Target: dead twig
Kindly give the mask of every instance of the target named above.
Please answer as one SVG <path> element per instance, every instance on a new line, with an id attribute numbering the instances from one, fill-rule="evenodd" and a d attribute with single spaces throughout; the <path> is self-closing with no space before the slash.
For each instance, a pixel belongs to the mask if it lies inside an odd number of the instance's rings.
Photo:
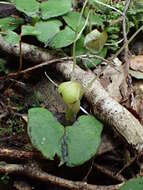
<path id="1" fill-rule="evenodd" d="M 117 57 L 118 57 L 119 54 L 123 51 L 126 46 L 128 43 L 128 46 L 132 41 L 143 29 L 143 24 L 131 37 L 128 41 L 126 45 L 126 43 L 124 43 L 122 47 L 111 57 L 111 60 L 113 60 Z"/>
<path id="2" fill-rule="evenodd" d="M 42 67 L 48 66 L 55 63 L 60 62 L 71 60 L 74 58 L 71 57 L 62 57 L 64 58 L 59 58 L 46 61 L 34 66 L 28 68 L 24 70 L 14 73 L 10 73 L 6 76 L 4 76 L 0 77 L 0 80 L 2 80 L 6 78 L 15 78 L 17 77 L 33 71 L 37 69 L 44 68 Z M 87 57 L 89 58 L 96 57 L 94 58 L 100 59 L 105 62 L 107 63 L 111 63 L 111 62 L 97 55 L 79 55 L 81 56 L 77 56 L 77 58 L 83 59 Z"/>
<path id="3" fill-rule="evenodd" d="M 15 149 L 1 148 L 0 149 L 0 158 L 3 159 L 10 159 L 17 160 L 15 159 L 24 160 L 36 159 L 40 160 L 45 158 L 40 154 L 41 153 L 34 151 L 36 152 L 32 151 L 34 152 L 30 151 L 20 151 Z"/>
<path id="4" fill-rule="evenodd" d="M 23 175 L 33 179 L 36 180 L 47 183 L 51 182 L 49 183 L 60 186 L 68 189 L 75 190 L 117 190 L 119 186 L 117 185 L 105 186 L 95 185 L 91 185 L 84 182 L 76 182 L 58 177 L 51 175 L 41 170 L 38 166 L 32 165 L 26 165 L 14 164 L 0 163 L 0 174 L 7 173 L 8 175 L 13 174 Z"/>
<path id="5" fill-rule="evenodd" d="M 129 68 L 129 56 L 128 51 L 129 53 L 128 44 L 127 34 L 126 27 L 126 14 L 128 10 L 130 4 L 130 0 L 127 0 L 124 8 L 123 15 L 123 19 L 122 24 L 123 28 L 123 32 L 125 47 L 125 72 L 126 76 L 125 74 L 126 78 L 128 76 Z"/>
<path id="6" fill-rule="evenodd" d="M 115 173 L 111 171 L 110 170 L 105 168 L 105 167 L 98 165 L 100 164 L 94 163 L 94 167 L 101 172 L 111 178 L 120 182 L 124 182 L 125 180 L 125 178 L 121 175 L 119 174 L 115 175 Z"/>

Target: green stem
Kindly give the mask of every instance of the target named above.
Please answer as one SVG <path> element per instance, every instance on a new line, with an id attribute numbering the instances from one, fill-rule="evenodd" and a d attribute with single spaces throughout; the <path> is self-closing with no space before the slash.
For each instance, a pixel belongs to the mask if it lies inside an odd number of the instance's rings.
<path id="1" fill-rule="evenodd" d="M 124 14 L 119 10 L 112 6 L 104 3 L 100 1 L 96 0 L 93 1 L 95 2 L 106 7 L 111 9 L 117 12 L 122 15 Z"/>
<path id="2" fill-rule="evenodd" d="M 72 73 L 71 80 L 73 80 L 74 71 L 76 64 L 76 42 L 78 38 L 79 38 L 83 31 L 86 25 L 84 23 L 84 26 L 81 30 L 79 34 L 78 35 L 78 30 L 82 17 L 84 10 L 88 2 L 88 0 L 86 0 L 84 3 L 83 7 L 82 8 L 78 22 L 75 33 L 75 37 L 73 45 L 73 64 Z M 85 22 L 86 24 L 86 21 Z"/>

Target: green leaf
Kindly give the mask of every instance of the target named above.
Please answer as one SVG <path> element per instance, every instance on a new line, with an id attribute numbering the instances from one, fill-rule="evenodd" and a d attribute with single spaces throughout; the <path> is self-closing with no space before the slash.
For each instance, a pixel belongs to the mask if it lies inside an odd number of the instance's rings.
<path id="1" fill-rule="evenodd" d="M 119 188 L 119 190 L 142 190 L 143 188 L 143 177 L 136 177 L 138 178 L 134 178 L 130 180 L 128 180 L 127 183 L 126 181 L 124 185 Z"/>
<path id="2" fill-rule="evenodd" d="M 41 34 L 41 32 L 36 30 L 35 27 L 34 27 L 30 25 L 23 25 L 22 28 L 22 36 L 30 35 L 35 36 L 37 36 Z"/>
<path id="3" fill-rule="evenodd" d="M 85 21 L 85 20 L 82 16 L 81 21 L 78 27 L 78 24 L 80 16 L 80 13 L 78 12 L 71 12 L 69 13 L 64 16 L 63 17 L 67 25 L 70 26 L 74 31 L 78 30 L 76 31 L 80 32 L 84 25 Z"/>
<path id="4" fill-rule="evenodd" d="M 67 166 L 71 167 L 75 166 L 80 165 L 87 161 L 95 155 L 99 146 L 101 139 L 101 134 L 103 126 L 101 123 L 92 116 L 81 116 L 72 126 L 64 128 L 54 117 L 51 112 L 43 108 L 31 108 L 28 113 L 28 134 L 34 147 L 38 149 L 45 157 L 52 160 L 56 154 L 60 159 L 62 164 L 65 162 Z"/>
<path id="5" fill-rule="evenodd" d="M 57 17 L 58 16 L 63 15 L 68 12 L 71 11 L 72 7 L 72 1 L 70 0 L 48 0 L 48 2 L 42 2 L 40 6 L 41 11 L 41 15 L 43 19 L 48 19 L 53 17 Z"/>
<path id="6" fill-rule="evenodd" d="M 8 30 L 6 35 L 4 36 L 4 40 L 8 43 L 13 45 L 18 44 L 19 44 L 19 38 L 18 34 L 10 30 Z"/>
<path id="7" fill-rule="evenodd" d="M 38 15 L 39 7 L 39 3 L 35 0 L 11 0 L 15 5 L 17 10 L 18 10 L 25 13 L 27 15 L 31 17 L 37 17 Z"/>
<path id="8" fill-rule="evenodd" d="M 7 29 L 11 30 L 15 30 L 19 25 L 24 23 L 24 20 L 21 18 L 7 17 L 5 18 L 1 18 L 0 21 L 0 29 L 3 31 L 7 30 Z"/>
<path id="9" fill-rule="evenodd" d="M 84 46 L 84 35 L 81 35 L 80 39 L 76 41 L 76 56 L 85 54 L 86 52 L 86 50 Z"/>
<path id="10" fill-rule="evenodd" d="M 102 30 L 104 27 L 104 21 L 102 17 L 100 16 L 102 15 L 95 14 L 91 14 L 89 19 L 90 21 L 92 26 L 96 26 L 97 27 L 101 26 Z"/>
<path id="11" fill-rule="evenodd" d="M 46 44 L 44 45 L 48 45 L 48 44 L 55 35 L 59 32 L 60 28 L 60 26 L 63 24 L 58 20 L 51 20 L 47 21 L 41 21 L 36 23 L 35 28 L 36 31 L 40 32 L 40 35 L 37 36 L 38 40 L 44 43 Z"/>
<path id="12" fill-rule="evenodd" d="M 107 40 L 107 35 L 106 31 L 102 32 L 102 33 L 95 29 L 95 30 L 92 31 L 88 34 L 87 35 L 85 38 L 85 39 L 84 43 L 86 48 L 92 50 L 94 52 L 98 52 L 102 50 Z"/>
<path id="13" fill-rule="evenodd" d="M 103 127 L 101 123 L 92 116 L 81 116 L 73 125 L 72 127 L 66 127 L 66 138 L 65 136 L 66 141 L 68 156 L 67 155 L 66 165 L 71 167 L 83 164 L 86 161 L 93 157 L 95 154 L 96 153 L 101 141 L 101 135 L 102 129 Z"/>
<path id="14" fill-rule="evenodd" d="M 73 43 L 73 42 L 75 38 L 75 33 L 72 29 L 67 26 L 66 26 L 64 30 L 62 30 L 56 34 L 54 38 L 52 40 L 50 44 L 51 47 L 56 48 L 56 49 L 65 47 Z"/>
<path id="15" fill-rule="evenodd" d="M 102 62 L 104 62 L 100 59 L 94 58 L 89 58 L 91 59 L 88 58 L 84 60 L 83 63 L 89 68 L 94 68 Z M 107 48 L 105 47 L 97 54 L 95 54 L 103 58 L 105 58 L 107 53 Z"/>
<path id="16" fill-rule="evenodd" d="M 62 155 L 62 149 L 61 151 L 62 145 L 62 138 L 64 134 L 64 128 L 49 111 L 43 108 L 33 108 L 29 110 L 28 115 L 28 133 L 30 137 L 31 141 L 35 148 L 42 152 L 43 155 L 47 158 L 52 159 L 50 160 L 54 159 L 54 155 L 58 155 L 60 159 Z"/>

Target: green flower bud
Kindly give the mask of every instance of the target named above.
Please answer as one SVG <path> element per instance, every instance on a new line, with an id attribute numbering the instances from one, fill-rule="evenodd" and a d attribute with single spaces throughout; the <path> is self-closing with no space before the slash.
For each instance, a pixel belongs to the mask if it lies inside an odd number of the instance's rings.
<path id="1" fill-rule="evenodd" d="M 61 94 L 63 100 L 67 105 L 76 103 L 76 102 L 82 98 L 83 94 L 83 89 L 80 83 L 73 81 L 67 81 L 69 82 L 64 82 L 60 84 L 58 88 L 58 92 Z"/>

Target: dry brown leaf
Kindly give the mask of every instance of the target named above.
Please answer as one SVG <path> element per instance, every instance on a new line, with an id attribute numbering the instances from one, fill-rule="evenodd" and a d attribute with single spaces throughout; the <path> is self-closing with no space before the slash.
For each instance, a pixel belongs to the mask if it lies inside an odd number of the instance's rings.
<path id="1" fill-rule="evenodd" d="M 136 56 L 132 56 L 130 60 L 130 68 L 136 71 L 138 71 L 143 72 L 143 55 L 140 55 Z"/>

